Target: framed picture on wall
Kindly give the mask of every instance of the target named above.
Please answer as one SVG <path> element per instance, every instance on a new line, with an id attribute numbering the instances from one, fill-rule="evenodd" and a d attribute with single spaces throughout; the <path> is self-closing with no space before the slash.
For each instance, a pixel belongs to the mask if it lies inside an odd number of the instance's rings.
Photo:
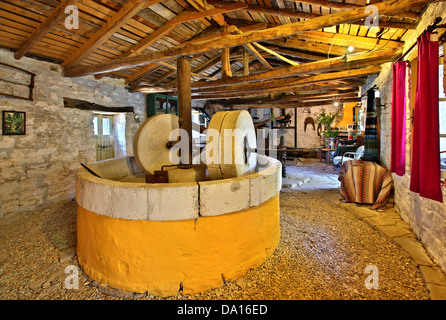
<path id="1" fill-rule="evenodd" d="M 2 135 L 26 135 L 26 113 L 17 111 L 7 111 L 3 110 L 2 113 Z"/>

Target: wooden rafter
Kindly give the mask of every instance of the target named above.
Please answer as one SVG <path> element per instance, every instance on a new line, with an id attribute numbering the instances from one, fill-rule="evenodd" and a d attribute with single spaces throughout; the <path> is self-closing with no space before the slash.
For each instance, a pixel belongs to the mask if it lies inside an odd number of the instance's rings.
<path id="1" fill-rule="evenodd" d="M 178 24 L 211 16 L 237 10 L 245 5 L 241 3 L 234 3 L 234 4 L 223 7 L 217 9 L 213 9 L 197 12 L 184 11 L 174 18 L 168 21 L 161 27 L 130 48 L 130 49 L 121 55 L 121 57 L 126 57 L 140 53 L 165 35 L 178 25 Z"/>
<path id="2" fill-rule="evenodd" d="M 254 42 L 253 45 L 254 45 L 260 49 L 271 54 L 276 57 L 285 62 L 291 65 L 298 65 L 298 63 L 285 57 L 278 53 L 256 42 Z"/>
<path id="3" fill-rule="evenodd" d="M 328 9 L 345 10 L 355 9 L 360 8 L 364 9 L 366 6 L 353 3 L 338 2 L 325 0 L 290 0 L 288 1 L 303 3 L 313 5 L 317 5 Z M 403 9 L 399 11 L 395 11 L 387 14 L 389 16 L 393 16 L 406 18 L 416 20 L 420 19 L 419 15 L 412 13 L 408 11 L 409 7 Z"/>
<path id="4" fill-rule="evenodd" d="M 65 14 L 65 8 L 70 5 L 74 5 L 78 0 L 63 0 L 54 10 L 40 25 L 33 33 L 21 46 L 15 53 L 14 56 L 15 59 L 20 59 L 40 41 L 53 27 L 60 19 L 62 19 Z"/>
<path id="5" fill-rule="evenodd" d="M 371 67 L 334 72 L 321 74 L 314 76 L 292 78 L 264 81 L 264 82 L 230 86 L 222 87 L 198 89 L 193 90 L 192 94 L 196 93 L 201 95 L 210 94 L 221 94 L 225 96 L 229 93 L 239 93 L 243 92 L 247 94 L 258 91 L 263 92 L 270 92 L 293 91 L 310 84 L 325 82 L 342 79 L 347 79 L 366 76 L 379 73 L 382 67 L 371 66 Z"/>
<path id="6" fill-rule="evenodd" d="M 241 10 L 261 13 L 276 16 L 293 18 L 302 19 L 311 19 L 320 16 L 320 14 L 303 12 L 282 8 L 266 7 L 253 4 L 249 4 L 247 8 Z M 366 6 L 355 4 L 330 1 L 322 1 L 325 5 L 320 5 L 318 0 L 308 0 L 304 1 L 294 0 L 289 1 L 295 2 L 306 3 L 316 5 L 330 9 L 332 8 L 338 10 L 347 10 L 361 8 L 364 10 Z M 393 12 L 382 16 L 396 17 L 409 19 L 417 21 L 420 20 L 420 16 L 418 14 L 410 12 L 404 9 L 404 12 Z M 218 6 L 226 5 L 233 2 L 218 0 L 209 0 L 208 2 Z"/>
<path id="7" fill-rule="evenodd" d="M 253 105 L 264 104 L 272 105 L 276 106 L 284 103 L 299 102 L 306 102 L 323 101 L 334 97 L 339 98 L 353 98 L 357 97 L 360 91 L 358 87 L 353 89 L 343 90 L 334 90 L 332 89 L 328 92 L 322 93 L 318 95 L 306 95 L 304 96 L 295 94 L 293 95 L 281 95 L 275 96 L 272 100 L 270 97 L 266 98 L 230 99 L 224 101 L 224 105 L 228 107 L 241 107 Z M 213 104 L 219 104 L 218 100 L 211 100 L 210 103 Z"/>
<path id="8" fill-rule="evenodd" d="M 316 73 L 326 72 L 336 70 L 345 70 L 362 67 L 366 65 L 375 65 L 393 60 L 397 57 L 399 52 L 394 50 L 383 50 L 379 52 L 371 52 L 359 54 L 351 57 L 351 60 L 345 61 L 343 57 L 321 60 L 284 68 L 280 68 L 270 71 L 257 74 L 227 78 L 214 81 L 198 82 L 192 84 L 192 89 L 203 93 L 207 87 L 211 89 L 207 91 L 217 91 L 219 87 L 225 87 L 228 89 L 240 89 L 240 87 L 249 88 L 253 82 L 252 88 L 259 87 L 258 82 L 267 81 L 272 82 L 263 82 L 263 85 L 273 83 L 272 80 L 279 86 L 281 85 L 280 78 L 288 78 L 309 73 L 309 72 Z M 177 90 L 171 86 L 158 87 L 163 93 Z M 146 88 L 152 90 L 148 85 L 133 89 L 137 91 L 145 92 Z"/>
<path id="9" fill-rule="evenodd" d="M 353 45 L 354 47 L 366 50 L 375 49 L 380 47 L 393 48 L 398 48 L 404 45 L 404 42 L 388 39 L 379 39 L 368 37 L 338 33 L 317 31 L 311 31 L 306 33 L 300 34 L 297 37 L 302 40 L 317 42 L 321 42 L 326 44 L 330 44 L 347 47 Z"/>
<path id="10" fill-rule="evenodd" d="M 278 104 L 262 103 L 264 104 L 241 105 L 231 105 L 232 108 L 244 108 L 248 109 L 249 108 L 253 109 L 272 108 L 301 108 L 308 107 L 323 106 L 332 105 L 333 101 L 330 99 L 323 100 L 314 102 L 305 102 L 293 101 L 286 103 Z M 352 97 L 354 98 L 346 98 L 340 99 L 340 103 L 356 102 L 360 102 L 361 98 Z M 226 106 L 225 102 L 214 101 L 213 105 L 221 105 Z M 195 100 L 203 100 L 208 98 L 192 98 Z M 253 94 L 253 96 L 259 96 L 262 94 Z"/>
<path id="11" fill-rule="evenodd" d="M 208 51 L 221 49 L 267 39 L 273 39 L 323 28 L 360 19 L 366 18 L 368 15 L 362 8 L 358 8 L 339 12 L 300 22 L 293 23 L 263 30 L 256 30 L 236 35 L 223 35 L 207 41 L 192 41 L 167 50 L 144 54 L 134 57 L 128 57 L 114 60 L 93 66 L 83 66 L 73 67 L 65 69 L 65 76 L 80 76 L 103 73 L 133 67 L 145 65 L 151 63 L 185 55 L 201 53 Z M 403 0 L 395 1 L 391 0 L 375 4 L 379 11 L 385 13 L 404 10 L 408 7 L 430 3 L 433 1 L 421 0 Z"/>
<path id="12" fill-rule="evenodd" d="M 199 73 L 200 73 L 208 69 L 213 67 L 220 62 L 220 55 L 215 55 L 214 57 L 204 62 L 199 66 L 193 69 L 192 72 Z M 244 32 L 255 30 L 263 29 L 267 26 L 266 25 L 265 23 L 255 23 L 255 24 L 243 27 L 239 29 Z M 169 72 L 165 74 L 154 80 L 155 83 L 164 79 L 172 74 L 173 73 Z M 193 59 L 192 60 L 199 56 L 202 56 L 203 54 L 201 55 L 195 55 Z M 233 54 L 235 50 L 230 50 L 231 52 L 229 53 Z M 234 59 L 238 59 L 238 56 L 235 56 Z M 209 36 L 207 38 L 211 38 L 214 36 Z M 200 40 L 204 40 L 205 38 L 200 38 Z"/>
<path id="13" fill-rule="evenodd" d="M 332 56 L 339 56 L 347 54 L 347 46 L 332 45 L 327 43 L 323 43 L 310 41 L 306 41 L 299 39 L 295 39 L 285 38 L 287 39 L 266 40 L 266 42 L 273 44 L 290 48 L 309 51 L 313 53 L 319 53 L 326 54 L 328 53 Z M 360 52 L 365 50 L 359 49 Z"/>
<path id="14" fill-rule="evenodd" d="M 131 0 L 125 5 L 109 20 L 95 33 L 67 60 L 62 63 L 62 67 L 66 68 L 77 64 L 88 56 L 106 41 L 118 30 L 125 24 L 143 8 L 161 1 L 162 0 Z"/>

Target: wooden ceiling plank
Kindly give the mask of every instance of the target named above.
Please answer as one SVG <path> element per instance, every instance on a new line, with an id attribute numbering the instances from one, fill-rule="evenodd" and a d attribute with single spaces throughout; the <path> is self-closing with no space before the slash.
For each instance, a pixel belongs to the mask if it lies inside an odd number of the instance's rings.
<path id="1" fill-rule="evenodd" d="M 55 9 L 41 24 L 35 31 L 22 45 L 15 53 L 14 56 L 15 59 L 20 59 L 40 41 L 51 29 L 65 14 L 65 9 L 67 6 L 75 4 L 78 0 L 63 0 Z"/>
<path id="2" fill-rule="evenodd" d="M 89 68 L 77 67 L 66 68 L 65 71 L 66 76 L 79 76 L 102 73 L 148 64 L 152 62 L 159 61 L 178 56 L 202 53 L 207 51 L 216 50 L 262 40 L 278 38 L 308 31 L 318 30 L 322 28 L 365 18 L 369 15 L 360 8 L 357 9 L 347 10 L 308 20 L 304 22 L 298 22 L 262 30 L 257 30 L 237 35 L 224 35 L 216 38 L 212 41 L 194 41 L 188 42 L 174 48 L 171 48 L 167 51 L 162 51 L 140 55 L 136 57 L 130 57 L 118 59 Z M 395 1 L 391 0 L 375 4 L 379 11 L 383 13 L 392 12 L 416 5 L 431 3 L 433 1 L 423 0 L 405 0 Z"/>
<path id="3" fill-rule="evenodd" d="M 130 1 L 124 6 L 106 23 L 101 27 L 99 31 L 94 34 L 73 56 L 70 60 L 65 61 L 62 65 L 62 67 L 69 67 L 74 65 L 80 62 L 106 41 L 109 38 L 137 13 L 149 3 L 153 4 L 158 2 L 162 0 L 134 0 Z"/>

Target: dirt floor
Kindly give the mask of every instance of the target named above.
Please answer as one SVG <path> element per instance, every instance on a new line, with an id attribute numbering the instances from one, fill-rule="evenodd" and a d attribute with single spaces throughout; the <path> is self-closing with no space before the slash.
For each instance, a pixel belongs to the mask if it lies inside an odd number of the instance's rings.
<path id="1" fill-rule="evenodd" d="M 396 244 L 387 237 L 372 228 L 346 209 L 320 197 L 320 188 L 324 187 L 316 178 L 326 170 L 327 166 L 320 173 L 297 168 L 287 172 L 291 179 L 284 179 L 284 184 L 291 184 L 282 189 L 280 197 L 281 215 L 281 241 L 273 255 L 261 266 L 249 271 L 243 278 L 233 282 L 228 282 L 222 287 L 191 296 L 182 294 L 162 299 L 266 299 L 283 300 L 290 299 L 335 300 L 366 299 L 429 299 L 429 294 L 419 270 L 411 261 L 410 257 Z M 133 294 L 111 289 L 88 278 L 79 267 L 80 283 L 80 289 L 66 289 L 65 282 L 71 271 L 64 268 L 71 265 L 78 266 L 74 252 L 76 241 L 76 201 L 65 201 L 42 210 L 36 210 L 0 219 L 0 299 L 160 299 L 146 294 Z M 338 184 L 336 180 L 337 171 L 330 166 L 324 177 L 331 182 L 325 188 L 336 188 Z M 379 271 L 378 281 L 373 283 L 379 288 L 366 288 L 371 281 L 365 268 L 374 268 Z"/>

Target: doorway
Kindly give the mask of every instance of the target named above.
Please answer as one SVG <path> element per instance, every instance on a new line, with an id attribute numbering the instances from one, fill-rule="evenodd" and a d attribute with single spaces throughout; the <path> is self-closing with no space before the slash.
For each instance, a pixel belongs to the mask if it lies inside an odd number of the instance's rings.
<path id="1" fill-rule="evenodd" d="M 113 121 L 114 117 L 113 115 L 99 114 L 94 114 L 93 122 L 95 142 L 96 156 L 96 160 L 98 161 L 113 158 L 115 157 L 114 134 L 114 125 Z"/>

